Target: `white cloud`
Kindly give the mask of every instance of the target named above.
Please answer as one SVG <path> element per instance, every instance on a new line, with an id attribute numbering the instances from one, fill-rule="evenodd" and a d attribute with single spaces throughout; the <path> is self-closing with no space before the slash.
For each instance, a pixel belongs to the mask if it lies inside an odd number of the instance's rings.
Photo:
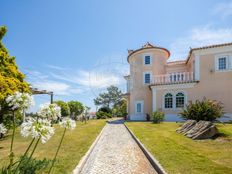
<path id="1" fill-rule="evenodd" d="M 46 64 L 45 66 L 48 68 L 58 70 L 67 70 L 69 68 L 66 68 L 54 65 Z"/>
<path id="2" fill-rule="evenodd" d="M 230 1 L 226 2 L 217 4 L 213 10 L 212 9 L 212 13 L 215 15 L 218 15 L 224 19 L 230 16 L 232 16 L 232 1 Z"/>
<path id="3" fill-rule="evenodd" d="M 93 90 L 95 95 L 96 94 L 103 90 L 107 87 L 111 85 L 115 85 L 124 89 L 125 83 L 123 76 L 128 74 L 128 64 L 126 63 L 112 61 L 108 61 L 105 63 L 99 63 L 93 67 L 90 71 L 84 70 L 77 70 L 60 67 L 55 66 L 51 65 L 44 65 L 49 68 L 46 72 L 35 71 L 31 70 L 27 77 L 28 81 L 32 84 L 32 86 L 42 90 L 53 91 L 57 95 L 83 94 L 87 92 L 93 92 Z"/>
<path id="4" fill-rule="evenodd" d="M 228 42 L 232 42 L 232 28 L 219 28 L 217 29 L 212 27 L 208 25 L 205 26 L 199 27 L 197 27 L 192 29 L 189 33 L 189 34 L 183 37 L 177 39 L 170 45 L 171 55 L 171 59 L 184 59 L 187 57 L 190 47 L 192 48 L 210 45 L 224 43 Z"/>
<path id="5" fill-rule="evenodd" d="M 50 73 L 53 78 L 75 84 L 85 89 L 95 88 L 99 88 L 100 89 L 105 88 L 111 85 L 120 85 L 125 83 L 125 81 L 123 78 L 123 76 L 128 74 L 128 64 L 126 64 L 113 62 L 111 63 L 99 64 L 94 67 L 89 71 L 84 70 L 74 71 L 75 70 L 59 71 Z"/>
<path id="6" fill-rule="evenodd" d="M 59 81 L 51 78 L 50 76 L 44 74 L 48 74 L 49 73 L 44 73 L 37 71 L 30 70 L 27 76 L 27 79 L 32 86 L 32 87 L 37 88 L 41 90 L 53 91 L 55 95 L 65 95 L 78 94 L 83 92 L 83 90 L 79 88 L 74 85 L 70 85 L 70 84 Z"/>

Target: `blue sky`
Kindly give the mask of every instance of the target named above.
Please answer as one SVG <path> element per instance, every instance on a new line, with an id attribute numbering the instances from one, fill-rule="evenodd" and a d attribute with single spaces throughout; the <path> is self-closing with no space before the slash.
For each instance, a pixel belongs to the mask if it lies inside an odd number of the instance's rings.
<path id="1" fill-rule="evenodd" d="M 9 0 L 5 1 L 1 0 L 1 6 L 0 25 L 6 25 L 9 31 L 3 41 L 12 56 L 16 56 L 16 60 L 20 70 L 27 75 L 27 80 L 35 87 L 54 91 L 56 100 L 61 99 L 66 101 L 73 100 L 78 100 L 89 106 L 94 110 L 93 99 L 97 94 L 105 89 L 109 85 L 114 84 L 125 90 L 125 83 L 122 76 L 128 74 L 128 66 L 126 61 L 127 49 L 135 49 L 140 47 L 148 41 L 155 45 L 165 47 L 171 51 L 171 56 L 170 60 L 185 59 L 190 47 L 195 47 L 217 43 L 232 42 L 232 1 L 226 1 L 210 0 L 206 1 L 198 0 L 177 0 L 173 1 L 169 0 L 156 1 L 152 0 L 119 0 L 115 1 L 103 0 L 85 0 L 87 1 L 73 0 L 64 1 L 58 0 Z M 34 109 L 41 103 L 49 101 L 49 97 L 45 95 L 36 97 L 37 106 Z"/>

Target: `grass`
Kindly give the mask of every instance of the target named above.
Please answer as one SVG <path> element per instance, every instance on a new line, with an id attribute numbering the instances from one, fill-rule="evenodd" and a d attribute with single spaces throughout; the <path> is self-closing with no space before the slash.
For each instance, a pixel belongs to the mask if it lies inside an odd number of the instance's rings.
<path id="1" fill-rule="evenodd" d="M 185 173 L 194 174 L 232 174 L 232 124 L 224 124 L 226 125 L 218 124 L 217 126 L 222 136 L 215 139 L 205 140 L 201 140 L 195 141 L 182 135 L 175 132 L 175 130 L 181 125 L 178 123 L 173 123 L 167 122 L 159 124 L 154 124 L 147 122 L 127 122 L 126 124 L 133 132 L 137 137 L 146 147 L 162 165 L 168 173 L 175 174 L 187 174 Z"/>
<path id="2" fill-rule="evenodd" d="M 62 174 L 71 173 L 80 160 L 82 156 L 86 153 L 93 142 L 104 126 L 107 120 L 91 120 L 86 123 L 77 122 L 77 127 L 73 130 L 66 130 L 66 134 L 59 153 L 55 165 L 53 169 L 53 173 L 58 174 Z M 45 144 L 40 143 L 35 153 L 35 157 L 41 158 L 41 159 L 45 157 L 49 159 L 53 159 L 59 143 L 63 132 L 63 128 L 56 126 L 56 132 L 54 136 Z M 11 137 L 11 135 L 9 135 L 0 141 L 0 167 L 6 165 L 8 161 L 8 157 Z M 30 138 L 24 138 L 20 136 L 19 130 L 17 130 L 15 140 L 14 149 L 14 153 L 18 156 L 24 152 L 28 145 L 31 140 Z"/>

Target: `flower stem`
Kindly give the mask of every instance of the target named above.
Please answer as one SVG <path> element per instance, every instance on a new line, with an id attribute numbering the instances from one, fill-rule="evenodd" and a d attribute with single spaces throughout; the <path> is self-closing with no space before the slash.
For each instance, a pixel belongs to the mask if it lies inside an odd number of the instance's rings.
<path id="1" fill-rule="evenodd" d="M 15 113 L 13 110 L 13 121 L 12 119 L 13 123 L 13 130 L 11 142 L 10 151 L 9 157 L 10 161 L 9 168 L 9 173 L 11 174 L 12 173 L 11 168 L 13 164 L 14 156 L 13 150 L 13 146 L 15 134 Z"/>
<path id="2" fill-rule="evenodd" d="M 35 145 L 32 151 L 28 160 L 28 163 L 29 161 L 32 157 L 34 153 L 36 148 L 37 148 L 39 141 L 41 137 L 39 137 L 38 140 L 37 140 Z"/>
<path id="3" fill-rule="evenodd" d="M 60 143 L 58 147 L 54 158 L 52 162 L 52 164 L 49 170 L 48 174 L 50 174 L 54 165 L 55 161 L 61 146 L 63 140 L 66 132 L 66 128 L 65 128 L 61 139 Z"/>
<path id="4" fill-rule="evenodd" d="M 23 159 L 27 154 L 33 143 L 35 139 L 34 137 L 31 142 L 23 155 L 15 171 L 16 173 L 17 171 L 20 166 Z"/>

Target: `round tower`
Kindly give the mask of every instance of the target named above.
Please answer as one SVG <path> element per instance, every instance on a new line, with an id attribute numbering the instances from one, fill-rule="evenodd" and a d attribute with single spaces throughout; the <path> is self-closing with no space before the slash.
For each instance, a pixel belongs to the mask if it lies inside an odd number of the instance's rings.
<path id="1" fill-rule="evenodd" d="M 161 47 L 154 46 L 148 42 L 142 48 L 135 50 L 128 50 L 128 55 L 127 59 L 130 66 L 130 91 L 129 89 L 130 99 L 128 104 L 129 110 L 129 115 L 131 120 L 142 120 L 146 119 L 146 114 L 151 114 L 152 110 L 152 93 L 149 86 L 153 83 L 155 75 L 165 74 L 166 72 L 165 67 L 167 60 L 170 56 L 170 52 L 166 49 Z"/>

